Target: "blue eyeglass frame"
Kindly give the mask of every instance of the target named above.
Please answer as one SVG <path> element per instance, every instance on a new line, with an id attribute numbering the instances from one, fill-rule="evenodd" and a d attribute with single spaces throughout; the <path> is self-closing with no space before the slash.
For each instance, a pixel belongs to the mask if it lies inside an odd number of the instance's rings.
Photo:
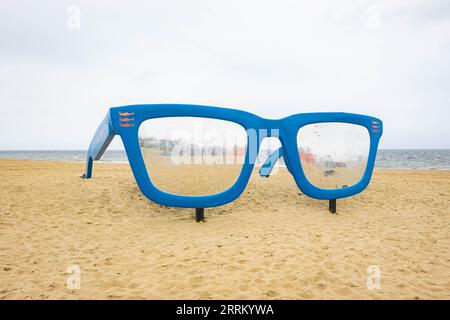
<path id="1" fill-rule="evenodd" d="M 382 121 L 377 118 L 365 115 L 338 112 L 316 113 L 302 113 L 293 115 L 280 119 L 266 119 L 245 111 L 218 107 L 183 104 L 146 104 L 115 107 L 110 108 L 97 130 L 88 150 L 85 177 L 92 178 L 93 160 L 99 160 L 116 134 L 120 135 L 135 179 L 142 193 L 152 201 L 162 205 L 187 208 L 203 208 L 219 206 L 231 202 L 242 194 L 250 178 L 262 140 L 270 135 L 271 130 L 278 129 L 278 137 L 282 146 L 279 151 L 274 152 L 260 170 L 261 176 L 268 176 L 276 161 L 283 156 L 287 167 L 299 188 L 304 194 L 317 199 L 337 199 L 352 196 L 361 192 L 366 188 L 370 181 L 375 163 L 379 140 L 382 135 L 383 129 Z M 221 193 L 203 196 L 184 196 L 163 192 L 154 186 L 147 172 L 139 145 L 138 134 L 140 125 L 146 120 L 164 117 L 198 117 L 225 120 L 240 124 L 245 130 L 254 129 L 257 136 L 256 152 L 250 152 L 248 136 L 246 155 L 241 172 L 236 182 L 227 190 Z M 297 139 L 298 130 L 305 125 L 326 122 L 336 122 L 347 123 L 364 126 L 368 130 L 370 138 L 370 146 L 368 160 L 365 173 L 360 181 L 354 185 L 340 189 L 321 189 L 310 183 L 303 172 L 298 152 Z"/>

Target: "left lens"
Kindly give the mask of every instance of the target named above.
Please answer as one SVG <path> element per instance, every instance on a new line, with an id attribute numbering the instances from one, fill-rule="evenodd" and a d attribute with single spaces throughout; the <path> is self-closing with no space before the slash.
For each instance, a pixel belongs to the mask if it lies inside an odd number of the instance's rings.
<path id="1" fill-rule="evenodd" d="M 155 187 L 162 191 L 178 195 L 193 195 L 202 196 L 220 193 L 229 189 L 237 180 L 242 169 L 246 153 L 247 133 L 241 125 L 228 121 L 216 119 L 196 117 L 164 117 L 145 120 L 139 127 L 139 141 L 142 155 L 151 181 Z"/>

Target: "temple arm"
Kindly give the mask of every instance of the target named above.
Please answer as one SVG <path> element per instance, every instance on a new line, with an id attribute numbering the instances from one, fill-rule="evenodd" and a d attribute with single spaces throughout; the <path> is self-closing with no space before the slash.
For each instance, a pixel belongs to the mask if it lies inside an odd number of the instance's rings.
<path id="1" fill-rule="evenodd" d="M 282 148 L 280 148 L 271 153 L 267 159 L 261 167 L 259 171 L 260 176 L 265 177 L 269 177 L 276 163 L 283 155 Z"/>
<path id="2" fill-rule="evenodd" d="M 90 144 L 89 149 L 87 154 L 86 169 L 85 174 L 82 176 L 87 179 L 92 178 L 92 169 L 94 160 L 99 160 L 111 142 L 114 137 L 116 133 L 111 125 L 110 118 L 110 114 L 108 110 L 108 113 L 100 124 Z"/>

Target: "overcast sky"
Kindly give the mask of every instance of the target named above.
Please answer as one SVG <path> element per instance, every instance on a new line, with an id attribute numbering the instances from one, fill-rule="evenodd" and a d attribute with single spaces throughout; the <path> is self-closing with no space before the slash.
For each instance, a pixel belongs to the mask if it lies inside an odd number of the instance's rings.
<path id="1" fill-rule="evenodd" d="M 213 105 L 243 109 L 267 118 L 278 118 L 301 112 L 334 111 L 356 112 L 380 117 L 384 122 L 384 135 L 381 142 L 381 148 L 450 148 L 450 0 L 328 1 L 250 1 L 242 0 L 166 1 L 36 1 L 0 0 L 0 149 L 86 149 L 98 124 L 109 106 L 143 103 L 187 103 Z M 116 141 L 113 146 L 120 149 L 121 143 Z"/>

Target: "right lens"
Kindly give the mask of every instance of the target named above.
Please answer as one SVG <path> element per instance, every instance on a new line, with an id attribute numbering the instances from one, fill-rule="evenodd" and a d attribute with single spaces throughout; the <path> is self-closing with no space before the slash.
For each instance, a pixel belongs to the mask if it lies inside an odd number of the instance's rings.
<path id="1" fill-rule="evenodd" d="M 178 195 L 191 195 L 204 196 L 223 192 L 229 189 L 237 180 L 242 169 L 246 152 L 247 134 L 244 128 L 237 123 L 216 119 L 196 117 L 167 117 L 145 120 L 139 128 L 139 143 L 148 174 L 154 186 L 162 191 Z"/>
<path id="2" fill-rule="evenodd" d="M 311 124 L 301 127 L 297 135 L 297 141 L 301 165 L 308 181 L 315 186 L 322 189 L 337 189 L 351 186 L 359 182 L 365 173 L 369 154 L 370 142 L 370 138 L 368 130 L 363 126 L 347 123 L 328 122 Z"/>

